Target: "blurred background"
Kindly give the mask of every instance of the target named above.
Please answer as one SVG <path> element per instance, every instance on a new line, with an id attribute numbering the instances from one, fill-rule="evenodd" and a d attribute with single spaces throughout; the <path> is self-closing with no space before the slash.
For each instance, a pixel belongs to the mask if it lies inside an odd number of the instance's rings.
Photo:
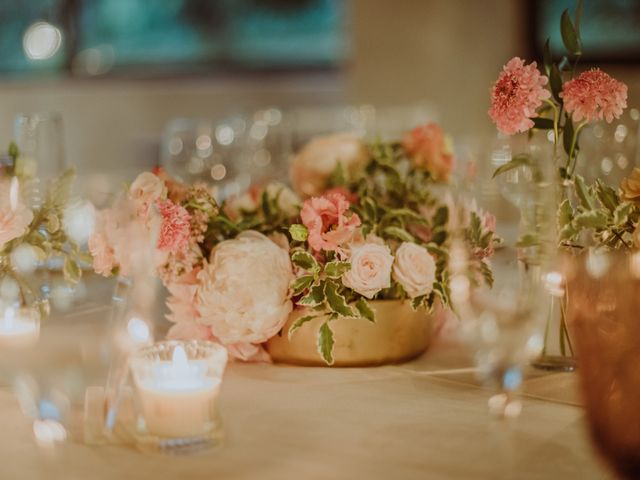
<path id="1" fill-rule="evenodd" d="M 13 137 L 17 115 L 24 112 L 57 111 L 64 120 L 63 138 L 65 163 L 77 166 L 81 173 L 150 168 L 164 157 L 181 154 L 192 136 L 202 157 L 216 154 L 216 146 L 228 145 L 245 130 L 256 139 L 264 139 L 268 129 L 287 121 L 302 130 L 305 116 L 282 116 L 292 107 L 371 104 L 380 107 L 422 105 L 419 114 L 406 116 L 401 123 L 435 117 L 455 136 L 494 132 L 487 114 L 490 86 L 504 63 L 514 55 L 537 59 L 545 38 L 551 35 L 554 51 L 561 52 L 557 21 L 563 8 L 574 8 L 574 0 L 485 0 L 481 2 L 462 0 L 25 0 L 0 0 L 0 129 L 4 143 Z M 629 106 L 637 106 L 640 92 L 640 2 L 636 0 L 585 0 L 583 31 L 587 61 L 605 62 L 604 69 L 629 85 Z M 255 165 L 271 168 L 263 150 L 253 156 Z M 196 162 L 184 167 L 195 173 L 203 166 Z M 226 172 L 206 169 L 214 178 Z M 291 138 L 279 139 L 288 145 L 296 144 Z"/>

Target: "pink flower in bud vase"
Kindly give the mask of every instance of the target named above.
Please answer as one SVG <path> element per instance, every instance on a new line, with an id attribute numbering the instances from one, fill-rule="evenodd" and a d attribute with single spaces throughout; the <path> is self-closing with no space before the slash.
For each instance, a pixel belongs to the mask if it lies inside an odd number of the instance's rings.
<path id="1" fill-rule="evenodd" d="M 423 168 L 429 171 L 436 179 L 447 180 L 454 166 L 454 158 L 452 150 L 442 129 L 436 123 L 431 123 L 417 127 L 405 134 L 402 144 L 407 153 L 411 158 L 415 166 Z"/>
<path id="2" fill-rule="evenodd" d="M 188 247 L 190 235 L 190 216 L 187 210 L 183 207 L 174 203 L 168 199 L 164 201 L 158 201 L 156 205 L 162 218 L 158 242 L 157 246 L 160 250 L 173 253 L 177 253 L 183 251 Z"/>
<path id="3" fill-rule="evenodd" d="M 88 243 L 88 248 L 93 258 L 93 267 L 96 273 L 107 277 L 111 275 L 114 268 L 117 265 L 114 246 L 110 240 L 109 235 L 114 233 L 116 226 L 111 210 L 108 209 L 96 212 L 96 227 L 93 233 L 89 238 Z"/>
<path id="4" fill-rule="evenodd" d="M 17 188 L 11 186 L 10 182 L 1 181 L 0 184 L 0 248 L 4 243 L 8 242 L 25 234 L 33 219 L 33 211 L 23 204 L 19 198 Z"/>
<path id="5" fill-rule="evenodd" d="M 502 133 L 510 135 L 529 130 L 534 124 L 531 118 L 537 117 L 536 109 L 541 105 L 544 100 L 550 98 L 550 92 L 544 88 L 548 82 L 548 78 L 540 73 L 536 67 L 536 61 L 526 66 L 522 59 L 515 57 L 505 65 L 496 82 L 491 89 L 491 106 L 489 112 L 491 118 Z"/>
<path id="6" fill-rule="evenodd" d="M 340 251 L 340 247 L 351 240 L 357 228 L 361 222 L 357 214 L 347 215 L 350 204 L 341 193 L 333 192 L 322 196 L 310 198 L 304 202 L 301 213 L 302 221 L 309 231 L 308 242 L 313 250 Z"/>
<path id="7" fill-rule="evenodd" d="M 604 119 L 610 123 L 615 118 L 619 118 L 627 104 L 627 86 L 599 69 L 593 69 L 584 72 L 577 77 L 565 83 L 561 95 L 564 101 L 564 105 L 568 113 L 572 114 L 573 120 L 578 121 L 584 119 L 589 122 Z"/>

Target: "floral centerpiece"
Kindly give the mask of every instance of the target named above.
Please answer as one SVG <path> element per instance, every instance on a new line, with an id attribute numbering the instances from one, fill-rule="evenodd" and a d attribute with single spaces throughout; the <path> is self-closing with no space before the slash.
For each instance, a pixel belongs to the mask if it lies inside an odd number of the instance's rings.
<path id="1" fill-rule="evenodd" d="M 223 343 L 234 357 L 245 360 L 268 359 L 262 344 L 277 335 L 293 336 L 305 323 L 322 318 L 315 347 L 326 364 L 333 364 L 334 323 L 356 318 L 376 323 L 376 310 L 371 301 L 397 300 L 409 302 L 413 309 L 433 310 L 437 305 L 449 306 L 446 263 L 451 197 L 434 194 L 434 184 L 447 180 L 454 163 L 447 139 L 438 125 L 429 124 L 410 131 L 400 142 L 367 144 L 348 133 L 314 139 L 300 151 L 291 164 L 292 189 L 278 183 L 253 187 L 245 194 L 217 204 L 204 185 L 186 186 L 170 178 L 161 170 L 140 174 L 126 194 L 135 205 L 137 214 L 149 231 L 157 230 L 157 271 L 168 291 L 168 319 L 174 323 L 168 334 L 172 338 L 208 339 Z M 112 208 L 99 213 L 98 229 L 89 242 L 96 271 L 106 275 L 127 271 L 126 243 L 120 242 Z M 488 259 L 499 239 L 494 234 L 495 220 L 490 214 L 470 208 L 466 217 L 468 236 L 477 253 L 474 264 L 478 279 L 492 280 Z M 293 311 L 306 312 L 282 331 Z"/>
<path id="2" fill-rule="evenodd" d="M 635 241 L 640 213 L 637 209 L 640 171 L 635 170 L 631 178 L 623 181 L 621 192 L 610 186 L 601 179 L 589 186 L 577 172 L 580 147 L 580 135 L 586 125 L 596 121 L 610 122 L 620 117 L 627 104 L 627 86 L 598 68 L 594 68 L 578 73 L 577 66 L 582 55 L 582 43 L 580 35 L 580 22 L 583 2 L 578 1 L 574 18 L 567 9 L 561 14 L 560 31 L 566 54 L 557 62 L 553 62 L 548 39 L 544 47 L 543 72 L 539 71 L 536 62 L 528 63 L 517 57 L 507 62 L 491 90 L 491 107 L 488 113 L 500 132 L 507 135 L 526 133 L 531 137 L 538 131 L 549 132 L 548 136 L 553 142 L 557 174 L 558 209 L 557 214 L 557 241 L 560 248 L 579 251 L 588 246 L 611 248 L 627 248 L 640 243 Z M 531 156 L 525 153 L 517 155 L 496 170 L 494 177 L 519 168 L 539 168 Z M 573 351 L 564 317 L 568 299 L 564 296 L 560 310 L 560 352 L 562 356 L 573 357 Z M 542 241 L 540 237 L 530 234 L 522 246 Z M 549 229 L 550 225 L 540 225 L 539 229 Z"/>
<path id="3" fill-rule="evenodd" d="M 72 200 L 72 189 L 75 173 L 71 170 L 65 172 L 51 183 L 43 193 L 36 186 L 40 184 L 28 162 L 23 161 L 15 145 L 11 144 L 6 155 L 0 159 L 0 305 L 2 309 L 19 307 L 38 308 L 41 319 L 49 314 L 49 304 L 32 280 L 32 275 L 37 268 L 52 258 L 62 259 L 64 281 L 71 286 L 75 285 L 82 275 L 81 264 L 93 260 L 81 248 L 83 243 L 87 241 L 93 227 L 93 208 L 89 203 Z"/>

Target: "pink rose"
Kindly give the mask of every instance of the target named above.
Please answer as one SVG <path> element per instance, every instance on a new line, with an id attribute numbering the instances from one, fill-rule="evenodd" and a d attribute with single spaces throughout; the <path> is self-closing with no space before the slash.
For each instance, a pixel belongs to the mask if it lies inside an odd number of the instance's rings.
<path id="1" fill-rule="evenodd" d="M 210 326 L 213 334 L 223 344 L 249 343 L 260 344 L 279 332 L 292 310 L 292 304 L 288 297 L 289 285 L 293 278 L 292 267 L 288 253 L 262 234 L 254 231 L 245 231 L 234 239 L 225 241 L 217 245 L 213 250 L 210 262 L 199 274 L 198 307 L 201 323 Z"/>
<path id="2" fill-rule="evenodd" d="M 414 243 L 405 242 L 400 245 L 395 254 L 395 261 L 393 267 L 393 277 L 403 288 L 409 297 L 413 298 L 429 294 L 432 291 L 435 280 L 436 266 L 434 259 L 425 248 Z"/>
<path id="3" fill-rule="evenodd" d="M 33 220 L 33 213 L 30 208 L 24 205 L 19 197 L 18 185 L 17 181 L 10 182 L 4 181 L 0 183 L 0 248 L 6 243 L 19 237 L 25 234 L 27 229 Z"/>
<path id="4" fill-rule="evenodd" d="M 308 242 L 312 249 L 316 251 L 340 251 L 340 246 L 350 241 L 356 229 L 361 223 L 357 214 L 347 215 L 350 205 L 343 195 L 339 193 L 331 193 L 320 197 L 313 197 L 304 202 L 301 214 L 302 221 L 309 231 Z"/>
<path id="5" fill-rule="evenodd" d="M 403 139 L 403 146 L 407 153 L 412 159 L 414 166 L 426 169 L 432 174 L 435 179 L 443 180 L 447 180 L 454 166 L 454 158 L 449 144 L 441 128 L 436 123 L 431 123 L 418 127 L 406 133 Z"/>
<path id="6" fill-rule="evenodd" d="M 151 206 L 158 200 L 166 198 L 167 194 L 167 189 L 163 180 L 157 176 L 150 172 L 143 172 L 133 182 L 129 190 L 129 198 L 135 203 L 138 214 L 145 217 Z"/>
<path id="7" fill-rule="evenodd" d="M 350 256 L 351 269 L 343 275 L 342 281 L 345 286 L 368 298 L 372 298 L 381 290 L 390 287 L 391 271 L 394 260 L 388 247 L 374 243 L 366 243 L 359 245 L 353 245 L 351 248 L 351 258 Z"/>
<path id="8" fill-rule="evenodd" d="M 291 178 L 293 186 L 297 193 L 304 196 L 319 196 L 326 190 L 331 176 L 340 164 L 347 177 L 353 177 L 363 170 L 370 159 L 366 145 L 353 134 L 341 133 L 316 138 L 307 143 L 293 159 L 291 167 Z"/>
<path id="9" fill-rule="evenodd" d="M 89 238 L 88 243 L 88 247 L 93 259 L 93 267 L 96 273 L 105 276 L 110 276 L 116 264 L 115 252 L 112 244 L 109 238 L 109 233 L 113 231 L 116 227 L 111 210 L 108 209 L 96 212 L 96 222 L 94 232 Z"/>

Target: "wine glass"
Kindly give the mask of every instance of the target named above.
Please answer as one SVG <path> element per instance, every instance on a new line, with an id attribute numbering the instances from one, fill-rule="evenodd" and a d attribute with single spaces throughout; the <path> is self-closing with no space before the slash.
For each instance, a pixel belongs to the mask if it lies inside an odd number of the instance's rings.
<path id="1" fill-rule="evenodd" d="M 253 184 L 286 178 L 287 164 L 291 149 L 289 123 L 279 108 L 266 108 L 247 114 L 239 114 L 224 116 L 213 119 L 179 118 L 172 120 L 165 129 L 162 144 L 161 166 L 171 175 L 185 182 L 201 181 L 213 187 L 217 199 L 221 200 L 244 192 Z"/>
<path id="2" fill-rule="evenodd" d="M 521 406 L 517 393 L 523 381 L 523 366 L 541 351 L 543 344 L 543 333 L 549 297 L 548 293 L 549 267 L 553 242 L 554 194 L 555 184 L 547 144 L 529 144 L 526 152 L 531 162 L 509 172 L 512 177 L 508 192 L 516 201 L 517 209 L 506 200 L 498 185 L 489 176 L 492 169 L 484 165 L 466 170 L 473 178 L 460 178 L 456 201 L 451 209 L 450 226 L 452 237 L 449 260 L 451 303 L 461 322 L 460 331 L 463 339 L 473 348 L 480 378 L 495 388 L 495 393 L 489 400 L 490 411 L 501 417 L 512 417 L 520 414 Z M 487 242 L 492 230 L 499 236 L 499 242 Z"/>

